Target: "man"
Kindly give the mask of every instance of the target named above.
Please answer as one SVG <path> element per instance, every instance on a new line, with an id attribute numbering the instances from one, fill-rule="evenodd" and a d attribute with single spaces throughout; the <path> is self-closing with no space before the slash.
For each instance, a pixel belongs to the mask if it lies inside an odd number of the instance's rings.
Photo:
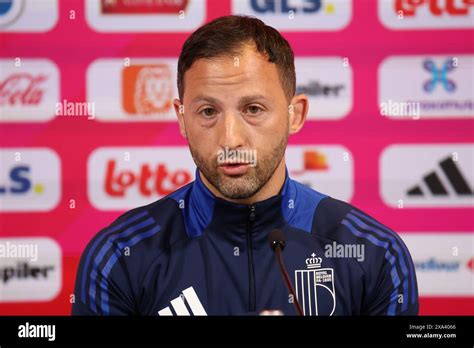
<path id="1" fill-rule="evenodd" d="M 288 136 L 297 133 L 303 126 L 308 109 L 308 98 L 303 94 L 295 95 L 294 55 L 287 41 L 275 30 L 258 19 L 240 16 L 225 16 L 217 19 L 194 32 L 184 44 L 178 63 L 178 82 L 179 98 L 174 101 L 181 134 L 186 138 L 197 168 L 195 181 L 154 203 L 127 212 L 93 238 L 83 254 L 76 280 L 76 301 L 73 306 L 73 314 L 210 315 L 246 315 L 273 312 L 296 316 L 295 301 L 299 303 L 305 315 L 417 315 L 418 297 L 414 267 L 407 248 L 397 234 L 352 206 L 311 189 L 290 179 L 285 166 L 285 152 Z M 288 292 L 273 251 L 266 239 L 273 229 L 279 229 L 287 242 L 282 256 L 297 297 Z"/>

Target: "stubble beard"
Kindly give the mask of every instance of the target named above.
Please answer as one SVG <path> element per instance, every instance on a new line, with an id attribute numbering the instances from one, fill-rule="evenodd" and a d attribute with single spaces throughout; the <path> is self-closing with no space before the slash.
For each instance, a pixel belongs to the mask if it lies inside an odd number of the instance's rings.
<path id="1" fill-rule="evenodd" d="M 240 176 L 227 176 L 218 169 L 217 155 L 211 158 L 205 158 L 199 155 L 195 148 L 189 143 L 190 152 L 197 167 L 207 180 L 212 185 L 226 198 L 235 200 L 240 199 L 247 199 L 253 196 L 263 188 L 274 174 L 284 155 L 287 144 L 287 136 L 283 136 L 276 147 L 270 153 L 262 155 L 258 153 L 258 161 L 254 167 L 250 167 L 246 173 Z"/>

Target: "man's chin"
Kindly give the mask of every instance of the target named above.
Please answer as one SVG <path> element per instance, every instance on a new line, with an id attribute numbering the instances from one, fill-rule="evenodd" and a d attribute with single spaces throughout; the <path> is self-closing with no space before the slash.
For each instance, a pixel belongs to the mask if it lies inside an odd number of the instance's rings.
<path id="1" fill-rule="evenodd" d="M 258 188 L 249 186 L 249 179 L 248 175 L 242 175 L 238 176 L 227 177 L 221 177 L 220 183 L 216 186 L 217 190 L 227 199 L 246 199 L 251 197 L 258 192 Z"/>

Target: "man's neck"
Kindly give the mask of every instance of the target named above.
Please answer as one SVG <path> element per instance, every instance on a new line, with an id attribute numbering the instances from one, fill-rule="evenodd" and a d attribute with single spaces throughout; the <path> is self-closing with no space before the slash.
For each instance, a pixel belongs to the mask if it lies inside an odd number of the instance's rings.
<path id="1" fill-rule="evenodd" d="M 283 158 L 275 171 L 272 176 L 262 188 L 256 193 L 252 196 L 248 198 L 244 199 L 233 199 L 226 197 L 220 192 L 203 176 L 200 170 L 199 173 L 201 180 L 208 189 L 217 197 L 221 198 L 230 202 L 247 205 L 250 205 L 267 199 L 278 194 L 283 186 L 285 179 L 285 162 L 284 158 Z"/>

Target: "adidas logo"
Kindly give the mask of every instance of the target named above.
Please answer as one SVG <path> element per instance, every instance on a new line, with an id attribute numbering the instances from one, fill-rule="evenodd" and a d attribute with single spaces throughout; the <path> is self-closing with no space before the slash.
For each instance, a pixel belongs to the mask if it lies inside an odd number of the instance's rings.
<path id="1" fill-rule="evenodd" d="M 195 291 L 192 286 L 182 291 L 181 295 L 174 299 L 170 301 L 172 309 L 168 306 L 158 311 L 158 315 L 163 316 L 188 316 L 192 315 L 197 316 L 206 316 L 207 314 Z"/>
<path id="2" fill-rule="evenodd" d="M 439 162 L 439 164 L 441 171 L 434 170 L 423 177 L 423 181 L 422 183 L 407 190 L 407 196 L 416 197 L 428 196 L 428 192 L 437 197 L 444 196 L 448 197 L 453 195 L 458 196 L 473 196 L 473 191 L 470 187 L 467 181 L 458 167 L 451 157 L 448 157 Z"/>

